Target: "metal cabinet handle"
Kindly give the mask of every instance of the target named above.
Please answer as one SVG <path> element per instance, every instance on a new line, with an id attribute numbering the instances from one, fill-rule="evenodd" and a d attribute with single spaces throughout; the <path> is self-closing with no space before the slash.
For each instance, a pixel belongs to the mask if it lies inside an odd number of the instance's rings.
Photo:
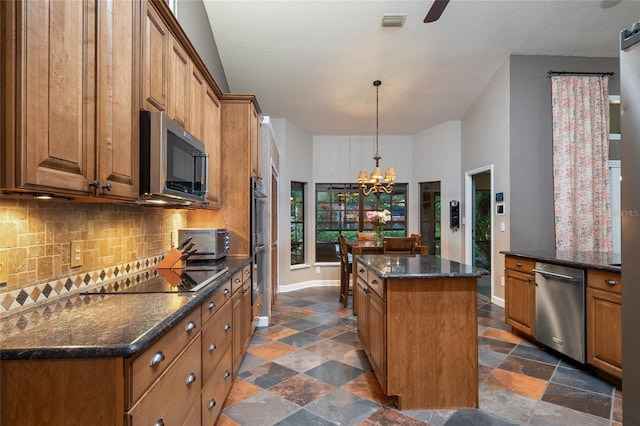
<path id="1" fill-rule="evenodd" d="M 208 408 L 211 409 L 213 409 L 217 404 L 215 400 L 216 399 L 211 399 L 208 404 Z"/>
<path id="2" fill-rule="evenodd" d="M 223 378 L 225 380 L 227 380 L 231 375 L 231 374 L 228 370 L 226 371 L 225 372 Z"/>
<path id="3" fill-rule="evenodd" d="M 520 262 L 516 262 L 516 266 L 518 267 L 522 267 L 524 265 Z"/>
<path id="4" fill-rule="evenodd" d="M 208 309 L 211 310 L 215 308 L 216 306 L 214 302 L 212 300 L 208 305 Z"/>
<path id="5" fill-rule="evenodd" d="M 359 268 L 359 272 L 362 273 L 365 271 L 365 270 L 361 268 L 360 270 Z"/>
<path id="6" fill-rule="evenodd" d="M 102 189 L 107 191 L 111 191 L 112 187 L 113 186 L 109 183 L 108 183 L 104 185 L 103 184 Z"/>
<path id="7" fill-rule="evenodd" d="M 378 281 L 374 279 L 375 280 L 372 280 L 371 284 L 378 284 Z"/>
<path id="8" fill-rule="evenodd" d="M 158 419 L 154 424 L 154 426 L 164 426 L 164 422 L 163 419 Z"/>
<path id="9" fill-rule="evenodd" d="M 223 294 L 225 295 L 229 294 L 230 290 L 227 288 L 225 288 Z"/>
<path id="10" fill-rule="evenodd" d="M 90 187 L 96 188 L 96 190 L 99 186 L 99 184 L 98 180 L 95 180 L 91 182 L 87 185 Z"/>
<path id="11" fill-rule="evenodd" d="M 237 277 L 234 281 L 234 282 L 239 283 L 242 281 L 238 278 Z"/>
<path id="12" fill-rule="evenodd" d="M 224 331 L 229 331 L 227 330 L 231 329 L 231 325 L 229 324 L 225 324 L 224 329 Z"/>
<path id="13" fill-rule="evenodd" d="M 209 346 L 209 352 L 213 352 L 217 347 L 215 344 L 215 343 L 212 342 Z"/>
<path id="14" fill-rule="evenodd" d="M 368 294 L 370 291 L 370 289 L 368 288 L 364 288 L 363 290 L 365 294 Z"/>
<path id="15" fill-rule="evenodd" d="M 165 357 L 161 350 L 160 352 L 159 350 L 156 354 L 154 354 L 151 360 L 150 365 L 152 367 L 159 364 L 160 362 L 164 361 Z"/>
<path id="16" fill-rule="evenodd" d="M 616 285 L 618 284 L 616 280 L 610 279 L 605 279 L 605 284 L 612 286 Z"/>
<path id="17" fill-rule="evenodd" d="M 196 375 L 193 373 L 192 373 L 187 377 L 186 384 L 187 385 L 189 385 L 195 382 L 196 380 Z"/>
<path id="18" fill-rule="evenodd" d="M 185 329 L 188 332 L 193 330 L 198 326 L 196 326 L 195 322 L 191 321 L 190 320 Z"/>

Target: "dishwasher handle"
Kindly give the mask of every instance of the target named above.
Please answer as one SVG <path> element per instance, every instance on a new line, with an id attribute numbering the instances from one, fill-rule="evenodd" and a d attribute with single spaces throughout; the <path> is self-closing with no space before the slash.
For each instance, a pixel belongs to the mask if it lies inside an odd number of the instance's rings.
<path id="1" fill-rule="evenodd" d="M 569 275 L 561 274 L 553 272 L 537 269 L 533 269 L 534 272 L 539 273 L 542 275 L 546 276 L 550 276 L 556 278 L 562 279 L 570 281 L 577 281 L 577 278 L 573 276 Z"/>

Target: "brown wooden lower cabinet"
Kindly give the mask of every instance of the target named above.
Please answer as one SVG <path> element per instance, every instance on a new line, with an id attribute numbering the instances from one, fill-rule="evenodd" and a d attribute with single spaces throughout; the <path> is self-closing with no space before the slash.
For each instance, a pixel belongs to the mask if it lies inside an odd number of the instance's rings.
<path id="1" fill-rule="evenodd" d="M 520 332 L 532 338 L 535 334 L 535 277 L 533 270 L 535 262 L 528 259 L 522 259 L 506 255 L 505 260 L 505 322 Z"/>
<path id="2" fill-rule="evenodd" d="M 359 306 L 357 329 L 363 346 L 380 384 L 385 394 L 397 397 L 397 407 L 402 410 L 416 409 L 469 408 L 478 407 L 477 299 L 477 278 L 422 278 L 382 279 L 370 270 L 358 277 L 356 290 Z"/>

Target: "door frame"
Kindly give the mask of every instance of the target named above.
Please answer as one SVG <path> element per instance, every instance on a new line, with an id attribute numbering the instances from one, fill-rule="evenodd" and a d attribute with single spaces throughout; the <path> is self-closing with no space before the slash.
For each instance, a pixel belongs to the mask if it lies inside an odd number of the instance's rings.
<path id="1" fill-rule="evenodd" d="M 473 169 L 465 172 L 465 214 L 464 218 L 465 222 L 465 263 L 469 265 L 473 265 L 473 243 L 472 239 L 473 223 L 473 175 L 486 172 L 490 173 L 491 209 L 490 213 L 491 223 L 491 269 L 490 273 L 491 291 L 491 300 L 493 300 L 494 290 L 495 262 L 494 248 L 495 240 L 495 213 L 494 168 L 492 164 Z"/>

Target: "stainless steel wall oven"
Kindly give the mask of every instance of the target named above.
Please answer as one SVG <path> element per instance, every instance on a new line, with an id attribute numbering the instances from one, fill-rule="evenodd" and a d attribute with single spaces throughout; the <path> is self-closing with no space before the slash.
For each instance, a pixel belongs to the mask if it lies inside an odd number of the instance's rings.
<path id="1" fill-rule="evenodd" d="M 265 287 L 268 240 L 267 242 L 268 235 L 267 230 L 269 213 L 268 204 L 268 197 L 263 191 L 263 187 L 262 180 L 258 178 L 251 178 L 251 212 L 251 252 L 253 256 L 252 295 L 252 303 L 254 303 L 262 292 Z"/>

